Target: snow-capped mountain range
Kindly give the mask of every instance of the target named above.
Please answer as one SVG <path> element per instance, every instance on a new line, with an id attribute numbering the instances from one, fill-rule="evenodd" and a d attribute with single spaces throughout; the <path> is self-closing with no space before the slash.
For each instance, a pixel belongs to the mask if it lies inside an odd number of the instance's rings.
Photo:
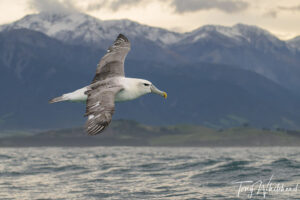
<path id="1" fill-rule="evenodd" d="M 181 34 L 169 31 L 159 28 L 155 28 L 137 23 L 129 20 L 111 20 L 103 21 L 88 15 L 80 13 L 63 14 L 42 13 L 38 14 L 28 15 L 21 19 L 11 24 L 1 26 L 0 30 L 6 30 L 24 28 L 41 32 L 49 36 L 72 44 L 75 41 L 83 41 L 89 44 L 98 44 L 103 41 L 115 39 L 116 35 L 122 32 L 130 37 L 142 36 L 147 39 L 162 44 L 169 44 L 177 42 L 182 38 Z"/>
<path id="2" fill-rule="evenodd" d="M 187 43 L 194 43 L 200 40 L 204 40 L 214 36 L 216 33 L 236 42 L 246 42 L 251 43 L 258 37 L 263 36 L 276 46 L 280 46 L 287 44 L 292 48 L 299 48 L 299 44 L 300 38 L 286 42 L 282 41 L 267 31 L 258 27 L 241 24 L 238 24 L 231 27 L 208 25 L 203 26 L 191 32 L 183 33 L 172 32 L 165 29 L 143 25 L 133 21 L 127 20 L 108 20 L 104 21 L 88 15 L 80 13 L 57 14 L 49 13 L 42 13 L 29 15 L 13 23 L 0 26 L 0 31 L 5 30 L 24 28 L 41 32 L 47 35 L 68 43 L 80 42 L 84 42 L 88 44 L 100 44 L 106 41 L 111 41 L 121 32 L 132 38 L 139 37 L 145 38 L 160 45 L 170 45 L 182 42 Z"/>

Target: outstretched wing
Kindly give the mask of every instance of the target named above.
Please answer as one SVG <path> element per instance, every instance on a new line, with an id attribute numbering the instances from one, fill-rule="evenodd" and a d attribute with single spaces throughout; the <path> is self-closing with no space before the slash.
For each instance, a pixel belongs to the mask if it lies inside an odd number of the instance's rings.
<path id="1" fill-rule="evenodd" d="M 115 95 L 121 90 L 122 90 L 122 87 L 118 86 L 113 86 L 115 87 L 106 88 L 100 87 L 93 89 L 87 91 L 86 93 L 88 97 L 86 105 L 86 111 L 85 116 L 89 116 L 85 126 L 86 132 L 90 135 L 94 135 L 98 134 L 104 130 L 109 124 L 111 121 L 114 110 L 115 105 L 114 104 Z"/>
<path id="2" fill-rule="evenodd" d="M 97 66 L 96 74 L 94 78 L 92 83 L 103 80 L 107 78 L 118 76 L 124 76 L 124 64 L 125 58 L 130 50 L 130 43 L 128 39 L 124 35 L 120 34 L 119 35 L 115 41 L 114 41 L 113 45 L 108 48 L 107 52 L 100 61 L 98 65 Z"/>

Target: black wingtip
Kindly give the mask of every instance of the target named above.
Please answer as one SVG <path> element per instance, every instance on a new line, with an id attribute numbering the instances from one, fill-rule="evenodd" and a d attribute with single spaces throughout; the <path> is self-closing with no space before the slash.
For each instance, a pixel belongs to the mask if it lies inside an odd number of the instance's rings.
<path id="1" fill-rule="evenodd" d="M 117 38 L 117 40 L 120 39 L 124 40 L 125 42 L 129 42 L 128 38 L 124 35 L 123 34 L 119 34 Z"/>

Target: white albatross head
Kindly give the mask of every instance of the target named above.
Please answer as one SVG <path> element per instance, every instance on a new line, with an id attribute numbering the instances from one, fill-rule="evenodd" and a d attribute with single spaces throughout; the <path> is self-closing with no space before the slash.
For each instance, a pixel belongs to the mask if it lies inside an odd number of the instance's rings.
<path id="1" fill-rule="evenodd" d="M 142 95 L 144 95 L 149 93 L 153 93 L 163 96 L 165 98 L 167 98 L 167 93 L 163 91 L 160 90 L 153 85 L 150 81 L 142 79 L 135 79 L 135 87 L 138 93 Z"/>

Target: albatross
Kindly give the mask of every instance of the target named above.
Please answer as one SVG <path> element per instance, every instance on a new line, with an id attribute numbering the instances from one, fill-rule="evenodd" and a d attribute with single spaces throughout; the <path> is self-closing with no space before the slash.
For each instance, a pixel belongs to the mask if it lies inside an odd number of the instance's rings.
<path id="1" fill-rule="evenodd" d="M 115 41 L 108 49 L 106 54 L 101 59 L 97 67 L 95 76 L 91 84 L 87 86 L 69 93 L 63 94 L 62 96 L 51 99 L 48 103 L 54 103 L 63 101 L 78 102 L 86 102 L 86 111 L 84 116 L 88 117 L 85 126 L 86 132 L 90 135 L 95 135 L 101 132 L 110 124 L 115 108 L 115 102 L 119 102 L 132 100 L 149 93 L 154 93 L 167 98 L 167 93 L 156 88 L 150 81 L 142 79 L 125 77 L 124 68 L 124 62 L 127 55 L 130 50 L 131 45 L 127 37 L 122 34 L 119 34 Z"/>

